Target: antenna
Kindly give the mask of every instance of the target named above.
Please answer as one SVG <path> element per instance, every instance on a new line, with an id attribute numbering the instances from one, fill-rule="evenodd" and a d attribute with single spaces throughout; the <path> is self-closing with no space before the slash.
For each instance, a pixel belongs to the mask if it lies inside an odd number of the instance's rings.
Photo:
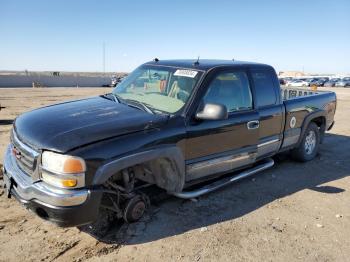
<path id="1" fill-rule="evenodd" d="M 194 63 L 194 65 L 199 65 L 199 61 L 200 57 L 199 55 L 197 59 Z"/>

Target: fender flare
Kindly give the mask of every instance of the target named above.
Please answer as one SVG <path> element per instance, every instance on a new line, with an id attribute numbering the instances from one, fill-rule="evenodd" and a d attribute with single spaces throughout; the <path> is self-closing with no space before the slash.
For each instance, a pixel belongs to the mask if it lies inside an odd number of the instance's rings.
<path id="1" fill-rule="evenodd" d="M 299 139 L 297 144 L 297 148 L 299 146 L 303 138 L 307 128 L 310 123 L 311 122 L 316 118 L 320 117 L 324 117 L 326 122 L 326 111 L 324 110 L 319 110 L 310 114 L 306 117 L 305 118 L 301 127 L 301 131 Z"/>
<path id="2" fill-rule="evenodd" d="M 185 162 L 184 157 L 179 147 L 173 146 L 166 146 L 147 150 L 130 154 L 111 161 L 104 164 L 98 168 L 95 174 L 92 185 L 99 185 L 104 183 L 112 176 L 118 172 L 128 167 L 132 166 L 156 159 L 163 158 L 170 160 L 172 164 L 176 169 L 176 174 L 178 177 L 178 183 L 175 187 L 178 192 L 182 191 L 185 183 Z"/>

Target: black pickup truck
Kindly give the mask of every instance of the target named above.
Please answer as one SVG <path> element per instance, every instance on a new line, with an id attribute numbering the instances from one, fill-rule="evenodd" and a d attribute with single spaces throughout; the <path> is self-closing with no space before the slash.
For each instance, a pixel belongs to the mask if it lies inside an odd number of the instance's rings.
<path id="1" fill-rule="evenodd" d="M 219 60 L 175 60 L 161 61 L 156 59 L 140 66 L 121 82 L 110 94 L 53 105 L 22 114 L 14 122 L 10 143 L 5 154 L 3 173 L 8 197 L 14 196 L 17 200 L 43 218 L 54 222 L 61 226 L 76 226 L 90 223 L 96 220 L 102 209 L 111 212 L 118 218 L 123 218 L 128 222 L 136 221 L 141 217 L 149 204 L 149 192 L 162 191 L 180 198 L 194 198 L 270 167 L 274 164 L 271 157 L 287 150 L 296 160 L 307 161 L 314 158 L 326 131 L 333 127 L 336 107 L 336 95 L 332 92 L 314 92 L 298 89 L 281 89 L 274 69 L 269 65 L 247 62 Z"/>

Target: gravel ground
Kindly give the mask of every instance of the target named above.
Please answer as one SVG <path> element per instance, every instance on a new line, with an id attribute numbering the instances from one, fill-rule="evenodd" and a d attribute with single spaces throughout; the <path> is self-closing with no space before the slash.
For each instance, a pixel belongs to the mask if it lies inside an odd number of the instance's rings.
<path id="1" fill-rule="evenodd" d="M 336 88 L 338 102 L 335 127 L 326 136 L 316 160 L 303 164 L 294 162 L 288 159 L 278 161 L 273 168 L 221 190 L 193 201 L 185 201 L 171 197 L 165 199 L 154 204 L 141 222 L 129 225 L 117 222 L 108 229 L 104 228 L 99 232 L 93 232 L 87 228 L 60 228 L 39 218 L 18 204 L 15 200 L 6 198 L 0 188 L 0 261 L 97 261 L 172 261 L 176 260 L 193 261 L 349 261 L 350 253 L 350 177 L 350 127 L 349 123 L 350 107 L 350 89 Z M 110 89 L 96 88 L 51 88 L 47 89 L 0 89 L 0 104 L 6 107 L 0 111 L 0 158 L 2 160 L 5 148 L 8 143 L 12 120 L 21 113 L 38 107 L 66 100 L 106 93 Z"/>

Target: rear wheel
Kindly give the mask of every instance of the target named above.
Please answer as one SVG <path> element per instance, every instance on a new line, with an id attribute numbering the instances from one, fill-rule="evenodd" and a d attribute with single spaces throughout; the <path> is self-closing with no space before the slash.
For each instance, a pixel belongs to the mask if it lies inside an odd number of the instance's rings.
<path id="1" fill-rule="evenodd" d="M 292 157 L 297 160 L 303 162 L 309 161 L 313 159 L 316 155 L 317 154 L 320 142 L 320 132 L 318 126 L 313 122 L 311 122 L 307 128 L 302 140 L 300 144 L 297 148 L 292 151 Z"/>

